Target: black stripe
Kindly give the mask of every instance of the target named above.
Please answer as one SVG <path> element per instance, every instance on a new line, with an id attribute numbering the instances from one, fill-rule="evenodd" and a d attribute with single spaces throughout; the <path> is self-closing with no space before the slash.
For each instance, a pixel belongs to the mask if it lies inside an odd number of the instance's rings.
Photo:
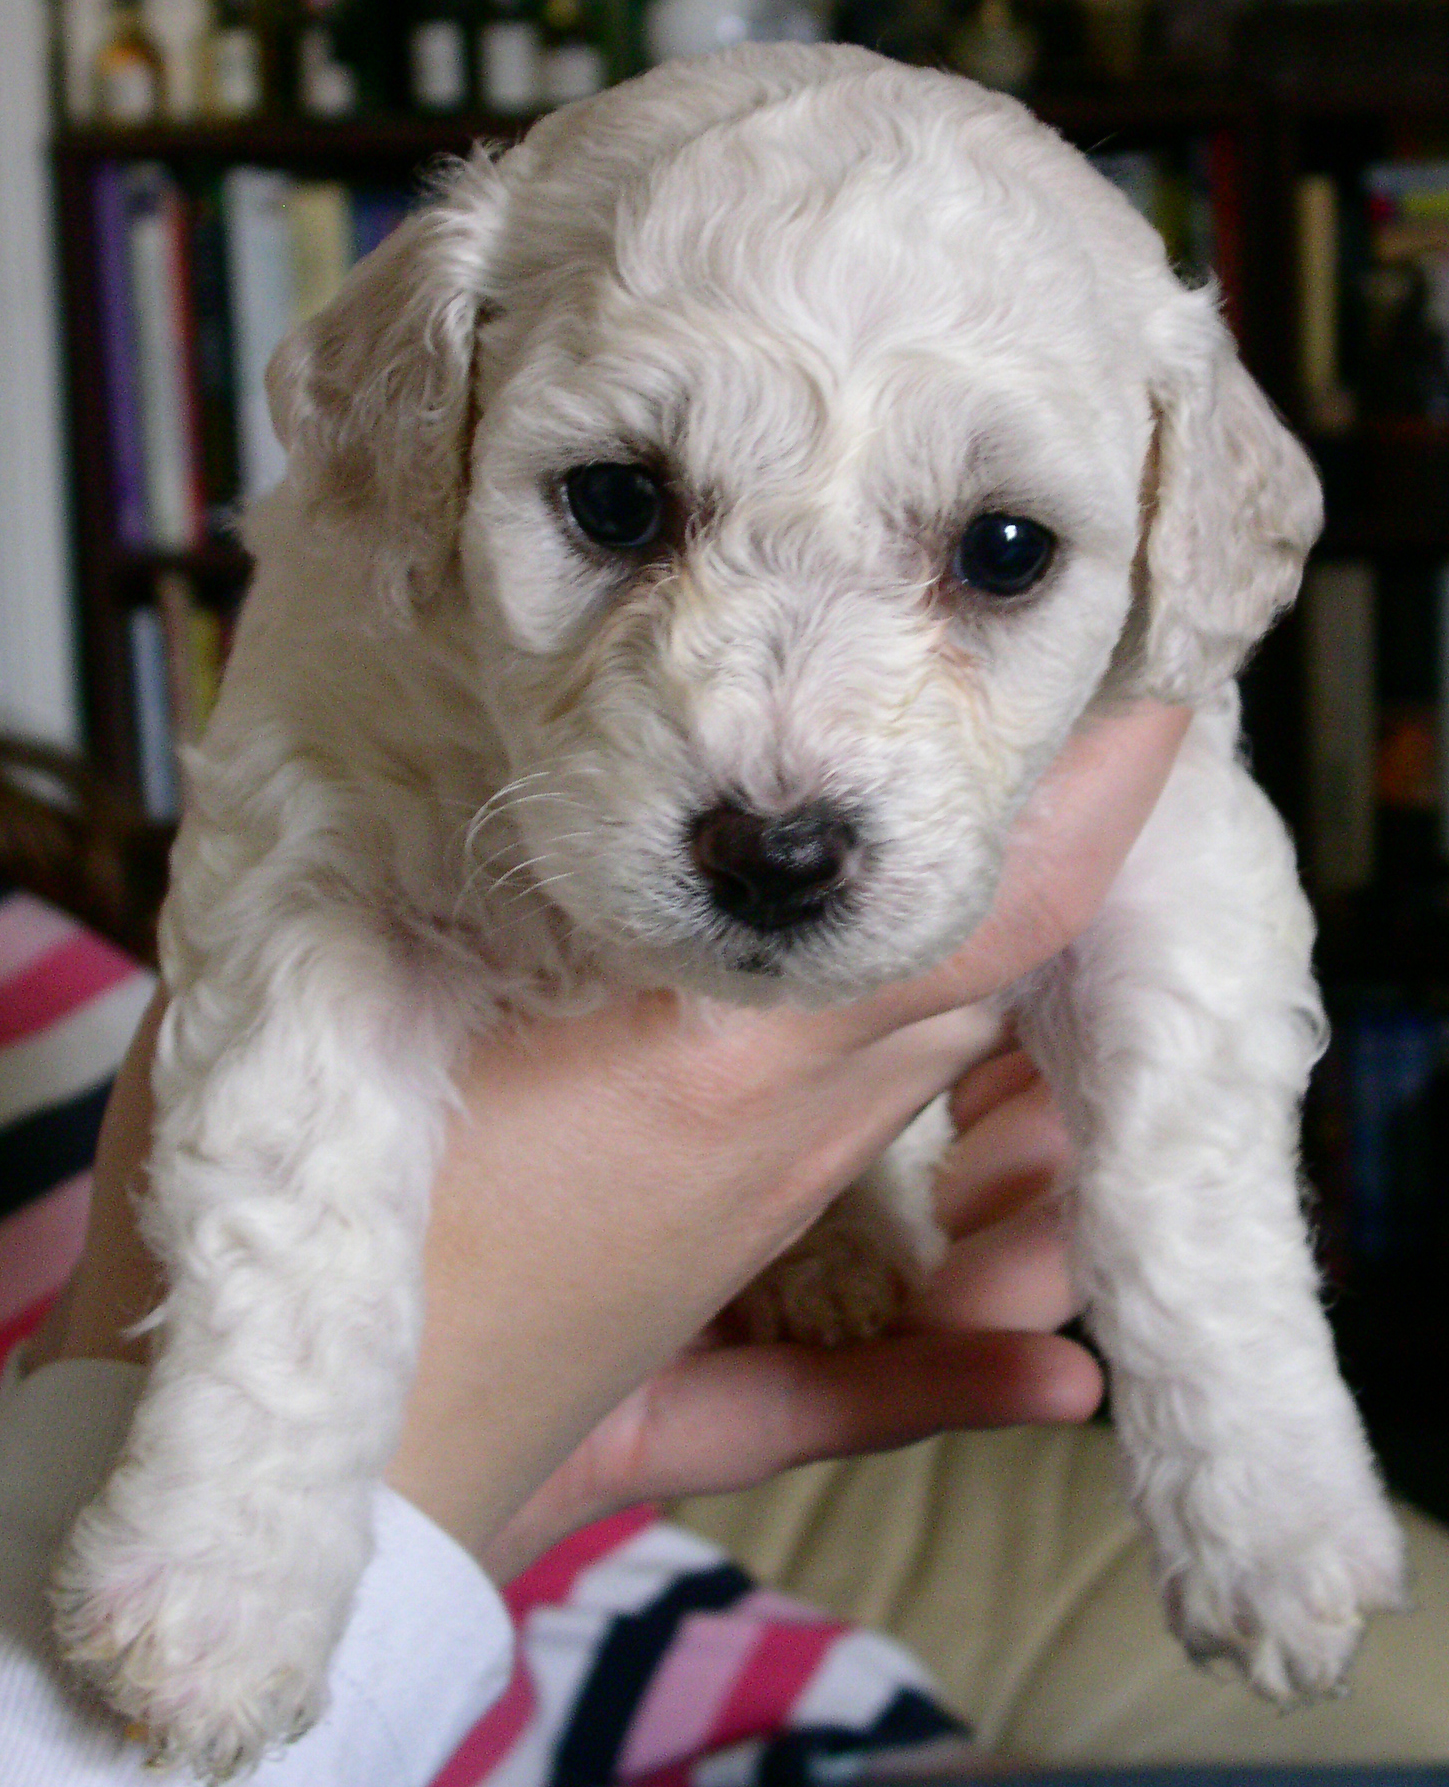
<path id="1" fill-rule="evenodd" d="M 655 1602 L 635 1613 L 619 1616 L 613 1623 L 574 1706 L 573 1714 L 557 1745 L 551 1777 L 552 1787 L 601 1787 L 612 1780 L 620 1746 L 643 1693 L 683 1619 L 695 1611 L 721 1611 L 754 1589 L 753 1580 L 732 1564 L 723 1564 L 678 1579 Z"/>
<path id="2" fill-rule="evenodd" d="M 782 1733 L 765 1744 L 757 1764 L 754 1787 L 816 1787 L 833 1772 L 815 1765 L 828 1759 L 927 1744 L 946 1737 L 968 1737 L 969 1728 L 916 1689 L 901 1688 L 874 1723 L 864 1730 L 834 1725 L 803 1726 Z"/>
<path id="3" fill-rule="evenodd" d="M 0 1129 L 0 1217 L 7 1216 L 56 1185 L 88 1168 L 93 1160 L 102 1116 L 113 1083 L 109 1078 L 102 1084 L 24 1117 Z"/>

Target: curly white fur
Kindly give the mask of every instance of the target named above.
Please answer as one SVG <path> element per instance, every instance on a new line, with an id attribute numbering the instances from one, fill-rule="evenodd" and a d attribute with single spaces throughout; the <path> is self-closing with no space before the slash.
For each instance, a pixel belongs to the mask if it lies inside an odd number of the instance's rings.
<path id="1" fill-rule="evenodd" d="M 145 1227 L 169 1274 L 159 1361 L 120 1467 L 71 1540 L 55 1579 L 61 1645 L 166 1754 L 222 1777 L 310 1722 L 368 1545 L 367 1492 L 392 1446 L 419 1334 L 419 1243 L 457 1048 L 503 1008 L 575 1009 L 616 983 L 670 984 L 722 1000 L 845 998 L 937 960 L 969 934 L 991 902 L 1007 831 L 1046 763 L 1104 705 L 1145 691 L 1200 708 L 1171 786 L 1089 934 L 1013 999 L 1082 1144 L 1072 1221 L 1078 1277 L 1111 1369 L 1118 1426 L 1175 1625 L 1195 1653 L 1229 1652 L 1275 1697 L 1336 1685 L 1367 1612 L 1399 1595 L 1400 1545 L 1321 1316 L 1296 1177 L 1296 1108 L 1323 1031 L 1309 964 L 1311 926 L 1283 829 L 1236 759 L 1235 669 L 1294 590 L 1321 515 L 1310 465 L 1240 367 L 1211 295 L 1175 281 L 1156 236 L 1085 162 L 1011 100 L 846 48 L 749 48 L 659 71 L 546 120 L 506 156 L 477 155 L 279 351 L 270 382 L 289 475 L 247 520 L 258 569 L 216 719 L 195 758 L 162 936 L 170 1006 L 155 1072 L 159 1117 Z M 824 797 L 850 809 L 862 839 L 842 917 L 763 938 L 714 910 L 686 846 L 691 816 L 726 798 L 769 814 Z M 569 467 L 642 457 L 664 469 L 687 523 L 644 567 L 588 548 L 558 500 Z M 952 542 L 985 509 L 1033 515 L 1060 539 L 1050 573 L 1027 600 L 995 605 L 951 584 Z M 766 1316 L 825 1334 L 880 1319 L 889 1285 L 819 1287 L 775 1283 Z M 939 1111 L 886 1162 L 875 1191 L 923 1219 Z M 831 1225 L 836 1258 L 859 1258 L 861 1196 Z"/>

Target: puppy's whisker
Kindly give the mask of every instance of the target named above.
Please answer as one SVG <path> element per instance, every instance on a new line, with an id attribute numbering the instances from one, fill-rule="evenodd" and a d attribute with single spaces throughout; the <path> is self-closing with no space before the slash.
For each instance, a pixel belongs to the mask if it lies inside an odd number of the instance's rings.
<path id="1" fill-rule="evenodd" d="M 540 769 L 516 778 L 500 787 L 477 808 L 469 822 L 467 828 L 470 834 L 485 823 L 496 808 L 507 802 L 521 790 L 551 774 L 549 769 Z"/>
<path id="2" fill-rule="evenodd" d="M 558 853 L 554 851 L 545 851 L 516 865 L 495 881 L 489 889 L 489 897 L 494 896 L 516 877 L 555 858 Z"/>
<path id="3" fill-rule="evenodd" d="M 517 845 L 509 843 L 502 846 L 476 865 L 473 870 L 470 879 L 482 874 L 494 863 L 505 856 Z M 597 834 L 592 830 L 578 830 L 573 832 L 557 834 L 550 840 L 550 844 L 555 846 L 591 837 Z"/>
<path id="4" fill-rule="evenodd" d="M 536 802 L 550 800 L 574 806 L 582 805 L 570 796 L 560 791 L 540 790 L 530 794 L 517 795 L 507 803 L 485 814 L 476 815 L 467 827 L 463 853 L 470 854 L 486 827 L 510 815 L 523 806 Z"/>
<path id="5" fill-rule="evenodd" d="M 528 897 L 530 893 L 536 893 L 549 886 L 566 880 L 575 879 L 578 872 L 570 868 L 532 883 L 529 887 L 516 890 L 510 899 L 504 903 L 502 910 L 505 914 Z"/>

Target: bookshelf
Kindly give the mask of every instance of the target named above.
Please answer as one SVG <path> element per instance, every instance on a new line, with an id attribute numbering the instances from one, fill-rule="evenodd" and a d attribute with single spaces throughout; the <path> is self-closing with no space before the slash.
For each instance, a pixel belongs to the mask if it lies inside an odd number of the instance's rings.
<path id="1" fill-rule="evenodd" d="M 1230 306 L 1246 363 L 1312 447 L 1326 481 L 1329 520 L 1319 560 L 1363 559 L 1393 580 L 1449 563 L 1449 420 L 1371 416 L 1330 432 L 1319 427 L 1304 401 L 1298 374 L 1295 190 L 1305 172 L 1328 172 L 1349 193 L 1366 165 L 1397 156 L 1449 155 L 1449 0 L 1374 4 L 1369 0 L 1264 7 L 1247 14 L 1230 68 L 1200 79 L 1149 65 L 1131 81 L 1110 84 L 1062 62 L 1029 97 L 1033 108 L 1085 151 L 1183 157 L 1194 144 L 1212 144 L 1214 224 L 1226 255 Z M 104 164 L 150 160 L 190 173 L 246 165 L 362 185 L 412 185 L 437 157 L 465 152 L 476 136 L 512 137 L 518 121 L 387 118 L 327 125 L 275 118 L 220 125 L 61 130 L 53 146 L 62 259 L 76 570 L 92 765 L 123 805 L 138 810 L 138 764 L 126 630 L 129 611 L 150 599 L 160 573 L 184 572 L 202 601 L 223 608 L 239 599 L 249 567 L 239 546 L 221 537 L 191 551 L 160 553 L 123 545 L 115 527 L 92 182 Z M 1344 1061 L 1327 1062 L 1314 1092 L 1309 1167 L 1323 1189 L 1323 1225 L 1346 1364 L 1400 1486 L 1449 1516 L 1449 1340 L 1438 1312 L 1449 1261 L 1449 1221 L 1428 1204 L 1414 1256 L 1365 1265 L 1353 1257 L 1344 1135 Z M 1351 1028 L 1366 999 L 1445 1015 L 1449 1041 L 1449 905 L 1442 862 L 1437 875 L 1320 900 L 1320 962 L 1331 1006 Z M 1255 770 L 1305 845 L 1308 807 L 1304 627 L 1296 612 L 1270 638 L 1245 677 L 1245 709 Z M 1440 1195 L 1449 1203 L 1449 1121 L 1422 1143 Z"/>

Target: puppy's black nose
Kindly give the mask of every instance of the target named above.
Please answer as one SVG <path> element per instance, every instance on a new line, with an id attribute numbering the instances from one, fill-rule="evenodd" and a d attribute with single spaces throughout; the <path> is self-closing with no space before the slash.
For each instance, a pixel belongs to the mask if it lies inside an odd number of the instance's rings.
<path id="1" fill-rule="evenodd" d="M 705 812 L 693 825 L 690 843 L 693 858 L 719 910 L 762 934 L 780 931 L 819 915 L 844 882 L 856 844 L 855 828 L 828 802 L 816 801 L 782 815 L 762 815 L 725 803 Z"/>

